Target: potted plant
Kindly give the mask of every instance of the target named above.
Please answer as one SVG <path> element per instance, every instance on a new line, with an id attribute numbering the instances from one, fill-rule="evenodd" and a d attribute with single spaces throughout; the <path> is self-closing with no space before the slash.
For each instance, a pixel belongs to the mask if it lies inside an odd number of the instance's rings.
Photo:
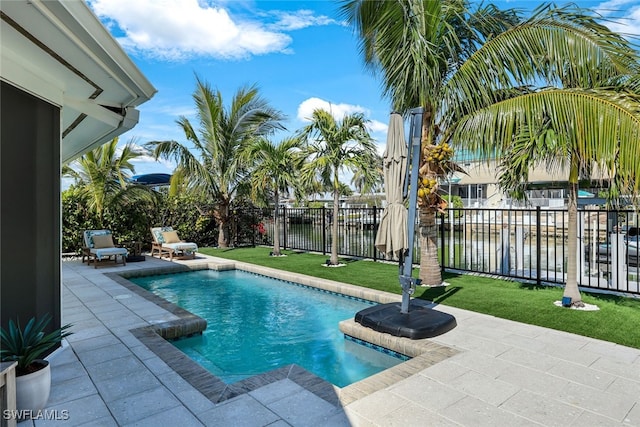
<path id="1" fill-rule="evenodd" d="M 37 411 L 43 409 L 48 400 L 51 386 L 50 366 L 48 361 L 41 358 L 43 354 L 61 342 L 62 339 L 71 334 L 69 330 L 71 323 L 47 334 L 43 331 L 51 320 L 51 316 L 47 314 L 38 320 L 34 317 L 29 320 L 25 327 L 21 329 L 19 321 L 15 322 L 11 319 L 8 325 L 8 331 L 0 327 L 0 361 L 14 361 L 18 362 L 16 369 L 16 405 L 18 411 L 25 410 Z"/>

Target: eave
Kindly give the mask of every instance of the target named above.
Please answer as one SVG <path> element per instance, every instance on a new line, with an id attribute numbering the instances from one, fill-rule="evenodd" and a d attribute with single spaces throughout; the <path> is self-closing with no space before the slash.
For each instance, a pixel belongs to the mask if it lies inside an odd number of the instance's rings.
<path id="1" fill-rule="evenodd" d="M 3 80 L 61 108 L 61 161 L 65 163 L 127 131 L 137 124 L 139 115 L 138 106 L 147 101 L 155 94 L 156 90 L 83 1 L 31 0 L 0 2 L 1 29 L 0 75 Z"/>

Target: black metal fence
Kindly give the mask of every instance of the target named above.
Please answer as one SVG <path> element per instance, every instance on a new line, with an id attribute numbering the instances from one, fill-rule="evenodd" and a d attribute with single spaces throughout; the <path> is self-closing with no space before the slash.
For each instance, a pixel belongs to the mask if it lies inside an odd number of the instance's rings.
<path id="1" fill-rule="evenodd" d="M 324 208 L 281 208 L 279 214 L 279 232 L 281 248 L 307 251 L 325 254 L 330 253 L 332 242 L 333 209 Z M 345 256 L 374 259 L 384 259 L 383 255 L 375 249 L 375 235 L 383 208 L 372 208 L 340 208 L 337 220 L 339 232 L 338 239 L 338 254 Z M 252 227 L 254 231 L 251 239 L 244 238 L 235 241 L 236 246 L 262 244 L 273 245 L 274 225 L 273 210 L 261 209 L 243 211 L 242 215 L 256 219 Z"/>
<path id="2" fill-rule="evenodd" d="M 534 281 L 538 283 L 562 283 L 566 281 L 568 252 L 567 231 L 568 215 L 566 210 L 554 209 L 489 209 L 477 208 L 451 209 L 437 216 L 440 265 L 445 269 L 483 273 Z M 580 210 L 578 215 L 577 268 L 578 281 L 583 287 L 640 294 L 639 284 L 638 214 L 634 211 Z M 375 248 L 375 237 L 383 208 L 340 208 L 338 217 L 334 219 L 331 208 L 281 208 L 279 222 L 280 243 L 282 248 L 329 254 L 331 250 L 333 220 L 338 222 L 338 254 L 345 256 L 382 260 L 386 257 Z M 273 210 L 256 209 L 242 212 L 243 222 L 242 233 L 235 233 L 237 245 L 272 245 L 274 232 Z M 420 250 L 416 232 L 414 262 L 419 264 Z"/>

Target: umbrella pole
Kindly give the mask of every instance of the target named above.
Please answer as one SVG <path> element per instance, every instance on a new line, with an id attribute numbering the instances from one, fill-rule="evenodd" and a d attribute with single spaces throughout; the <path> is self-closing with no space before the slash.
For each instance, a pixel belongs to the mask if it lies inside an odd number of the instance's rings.
<path id="1" fill-rule="evenodd" d="M 421 106 L 410 110 L 411 120 L 410 125 L 409 154 L 407 160 L 407 179 L 404 181 L 409 183 L 408 187 L 409 197 L 408 218 L 407 222 L 408 230 L 407 234 L 408 238 L 409 247 L 405 254 L 404 260 L 401 259 L 399 280 L 403 291 L 402 296 L 401 313 L 405 314 L 409 312 L 410 297 L 414 292 L 416 286 L 420 284 L 421 280 L 417 278 L 412 278 L 413 253 L 417 204 L 417 194 L 421 148 L 422 118 L 424 110 Z"/>

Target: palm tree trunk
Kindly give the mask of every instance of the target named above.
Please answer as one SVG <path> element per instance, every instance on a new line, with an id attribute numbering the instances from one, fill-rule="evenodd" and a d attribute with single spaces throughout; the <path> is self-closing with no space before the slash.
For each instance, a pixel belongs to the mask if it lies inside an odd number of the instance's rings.
<path id="1" fill-rule="evenodd" d="M 215 217 L 218 222 L 219 229 L 218 240 L 218 248 L 229 248 L 229 203 L 225 202 L 221 202 L 218 207 L 217 211 L 214 211 Z"/>
<path id="2" fill-rule="evenodd" d="M 584 306 L 581 299 L 581 295 L 578 287 L 577 274 L 577 254 L 578 240 L 577 231 L 578 223 L 577 202 L 578 186 L 577 181 L 570 180 L 568 199 L 568 212 L 567 235 L 568 240 L 567 247 L 568 252 L 567 257 L 567 279 L 563 295 L 565 297 L 570 297 L 573 306 L 582 307 Z"/>
<path id="3" fill-rule="evenodd" d="M 421 206 L 419 210 L 419 240 L 421 253 L 420 256 L 420 267 L 419 276 L 423 285 L 430 286 L 440 286 L 443 282 L 438 257 L 436 214 L 436 210 L 432 207 L 428 205 L 426 206 Z M 438 178 L 432 167 L 425 161 L 423 153 L 425 148 L 433 146 L 432 121 L 432 114 L 430 108 L 425 108 L 422 123 L 421 162 L 420 171 L 422 176 L 432 179 Z"/>
<path id="4" fill-rule="evenodd" d="M 218 222 L 219 226 L 218 241 L 218 247 L 221 248 L 227 248 L 229 247 L 228 240 L 228 233 L 226 230 L 228 229 L 228 225 L 226 220 L 222 220 Z"/>
<path id="5" fill-rule="evenodd" d="M 279 228 L 279 194 L 277 189 L 274 194 L 274 201 L 275 205 L 274 210 L 274 228 L 273 247 L 273 251 L 272 256 L 280 256 Z"/>
<path id="6" fill-rule="evenodd" d="M 441 269 L 438 260 L 437 229 L 435 212 L 427 208 L 421 208 L 419 213 L 420 223 L 420 228 L 419 239 L 421 251 L 420 264 L 420 277 L 423 285 L 432 286 L 438 286 L 442 284 L 442 280 Z"/>
<path id="7" fill-rule="evenodd" d="M 330 263 L 332 265 L 339 265 L 338 256 L 338 231 L 339 199 L 339 190 L 334 187 L 333 213 L 332 232 L 332 241 Z"/>

